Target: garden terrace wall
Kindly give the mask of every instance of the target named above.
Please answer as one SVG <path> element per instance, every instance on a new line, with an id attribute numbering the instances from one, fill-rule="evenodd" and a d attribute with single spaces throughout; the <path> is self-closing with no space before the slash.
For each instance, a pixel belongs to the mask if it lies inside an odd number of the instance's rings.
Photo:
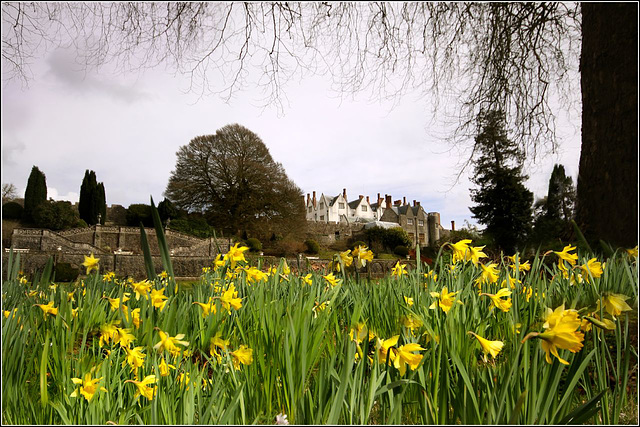
<path id="1" fill-rule="evenodd" d="M 100 274 L 112 271 L 119 277 L 124 277 L 128 276 L 140 280 L 147 277 L 143 255 L 106 254 L 100 256 Z M 49 257 L 53 257 L 54 263 L 69 263 L 73 267 L 79 269 L 82 276 L 85 272 L 84 263 L 84 254 L 71 254 L 59 252 L 37 252 L 31 251 L 27 253 L 21 253 L 21 269 L 26 275 L 31 275 L 37 271 L 42 271 Z M 171 260 L 176 278 L 193 279 L 201 276 L 203 267 L 212 267 L 215 257 L 179 256 L 173 256 Z M 315 271 L 323 274 L 331 260 L 325 259 L 309 259 L 302 257 L 301 259 L 293 258 L 288 258 L 286 262 L 295 274 L 300 270 L 304 273 Z M 364 274 L 369 275 L 373 278 L 378 278 L 389 274 L 397 260 L 385 260 L 375 259 L 366 266 Z M 261 265 L 264 270 L 270 266 L 278 266 L 281 258 L 273 257 L 250 257 L 249 262 L 253 265 Z M 163 269 L 160 256 L 152 256 L 156 273 L 160 273 Z M 5 252 L 3 256 L 3 278 L 7 278 L 6 271 L 9 254 Z M 402 260 L 402 263 L 407 264 L 409 270 L 415 268 L 415 260 Z"/>

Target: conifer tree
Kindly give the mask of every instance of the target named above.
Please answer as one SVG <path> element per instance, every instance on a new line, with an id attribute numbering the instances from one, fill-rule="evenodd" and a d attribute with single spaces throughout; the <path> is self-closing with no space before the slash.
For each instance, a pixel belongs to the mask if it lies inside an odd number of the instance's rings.
<path id="1" fill-rule="evenodd" d="M 563 165 L 555 164 L 551 176 L 549 180 L 548 193 L 545 198 L 536 202 L 539 207 L 539 212 L 536 218 L 534 228 L 535 240 L 539 242 L 560 238 L 566 238 L 570 230 L 569 221 L 573 218 L 576 194 L 572 178 L 567 176 Z"/>
<path id="2" fill-rule="evenodd" d="M 100 220 L 100 224 L 104 226 L 106 219 L 106 196 L 104 186 L 101 181 L 97 186 L 97 193 L 96 202 L 97 204 L 96 209 L 99 214 Z"/>
<path id="3" fill-rule="evenodd" d="M 33 166 L 30 174 L 25 192 L 24 201 L 24 215 L 23 217 L 26 221 L 33 222 L 33 213 L 36 207 L 47 201 L 47 188 L 45 175 L 39 170 L 37 166 Z"/>
<path id="4" fill-rule="evenodd" d="M 98 223 L 98 219 L 100 216 L 100 224 L 104 225 L 106 218 L 106 197 L 103 183 L 97 183 L 95 171 L 86 170 L 84 178 L 81 186 L 79 204 L 78 208 L 80 216 L 88 225 L 94 225 Z"/>
<path id="5" fill-rule="evenodd" d="M 474 159 L 474 175 L 470 180 L 480 188 L 471 190 L 471 197 L 475 205 L 470 210 L 479 223 L 486 226 L 485 233 L 494 240 L 498 247 L 508 254 L 512 254 L 530 231 L 531 226 L 533 195 L 523 184 L 526 177 L 522 171 L 524 155 L 520 147 L 509 139 L 505 127 L 505 114 L 497 109 L 479 114 L 478 125 L 479 132 L 475 139 L 474 151 L 478 153 Z"/>

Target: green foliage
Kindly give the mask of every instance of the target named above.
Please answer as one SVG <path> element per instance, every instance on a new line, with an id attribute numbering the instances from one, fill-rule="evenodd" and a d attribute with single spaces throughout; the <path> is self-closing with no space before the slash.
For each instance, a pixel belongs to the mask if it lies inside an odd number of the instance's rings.
<path id="1" fill-rule="evenodd" d="M 152 217 L 151 206 L 144 204 L 131 204 L 127 209 L 126 217 L 127 225 L 132 226 L 139 226 L 141 222 L 146 227 L 153 227 L 153 222 Z"/>
<path id="2" fill-rule="evenodd" d="M 37 227 L 46 228 L 52 230 L 61 230 L 76 227 L 80 219 L 78 213 L 71 203 L 67 201 L 56 201 L 50 200 L 36 207 L 33 213 L 33 219 L 34 223 Z"/>
<path id="3" fill-rule="evenodd" d="M 478 125 L 480 132 L 475 139 L 475 151 L 480 154 L 473 160 L 475 174 L 470 180 L 479 187 L 471 190 L 471 198 L 475 204 L 470 210 L 479 223 L 486 226 L 485 233 L 489 235 L 501 249 L 507 253 L 513 253 L 518 245 L 528 236 L 531 228 L 533 195 L 523 184 L 527 177 L 522 172 L 523 153 L 520 147 L 509 140 L 505 126 L 505 117 L 503 111 L 490 111 L 479 114 Z"/>
<path id="4" fill-rule="evenodd" d="M 566 176 L 564 166 L 556 164 L 553 169 L 551 176 L 549 180 L 548 192 L 546 197 L 535 202 L 534 209 L 534 229 L 532 235 L 532 241 L 539 243 L 548 242 L 555 239 L 568 239 L 571 235 L 571 230 L 570 221 L 573 218 L 576 194 L 571 177 Z"/>
<path id="5" fill-rule="evenodd" d="M 33 221 L 33 213 L 36 207 L 47 201 L 47 188 L 45 175 L 35 166 L 33 166 L 30 174 L 25 192 L 24 203 L 24 219 L 29 222 Z"/>
<path id="6" fill-rule="evenodd" d="M 364 241 L 358 240 L 349 245 L 349 247 L 352 251 L 353 250 L 358 247 L 361 246 L 367 246 L 367 245 Z"/>
<path id="7" fill-rule="evenodd" d="M 2 207 L 2 218 L 10 220 L 19 220 L 23 217 L 24 209 L 19 203 L 15 202 L 7 202 Z"/>
<path id="8" fill-rule="evenodd" d="M 394 248 L 394 254 L 395 254 L 402 257 L 406 257 L 409 253 L 409 248 L 405 246 L 399 245 Z"/>
<path id="9" fill-rule="evenodd" d="M 57 282 L 72 282 L 76 280 L 80 273 L 79 269 L 73 267 L 70 263 L 58 262 L 55 266 L 55 278 Z"/>
<path id="10" fill-rule="evenodd" d="M 81 186 L 78 210 L 82 219 L 89 224 L 93 225 L 98 223 L 98 218 L 100 218 L 100 224 L 104 225 L 106 218 L 106 197 L 103 183 L 98 183 L 94 171 L 86 170 Z"/>
<path id="11" fill-rule="evenodd" d="M 400 227 L 388 229 L 380 227 L 373 227 L 365 230 L 365 235 L 368 242 L 368 246 L 371 248 L 381 248 L 388 251 L 393 251 L 398 246 L 404 246 L 408 247 L 411 246 L 411 241 L 406 231 Z"/>
<path id="12" fill-rule="evenodd" d="M 169 229 L 177 231 L 194 236 L 202 238 L 206 238 L 213 237 L 215 231 L 213 227 L 209 225 L 205 218 L 199 214 L 189 214 L 187 217 L 171 220 L 167 228 Z"/>
<path id="13" fill-rule="evenodd" d="M 288 235 L 300 234 L 306 226 L 305 208 L 301 202 L 302 192 L 287 176 L 283 167 L 272 158 L 267 147 L 258 135 L 237 123 L 219 128 L 214 135 L 197 136 L 178 150 L 175 170 L 171 173 L 165 194 L 181 210 L 205 212 L 208 221 L 231 235 L 236 235 L 245 229 L 251 235 L 265 240 L 273 233 Z"/>
<path id="14" fill-rule="evenodd" d="M 167 220 L 172 220 L 176 219 L 180 217 L 180 212 L 172 202 L 169 199 L 165 198 L 158 204 L 157 208 L 160 218 L 163 224 L 167 224 Z"/>
<path id="15" fill-rule="evenodd" d="M 313 239 L 309 239 L 304 242 L 304 244 L 306 248 L 305 253 L 314 255 L 319 253 L 320 251 L 320 247 L 318 243 L 314 240 Z"/>
<path id="16" fill-rule="evenodd" d="M 251 252 L 258 252 L 262 250 L 262 243 L 256 238 L 248 238 L 245 243 Z"/>
<path id="17" fill-rule="evenodd" d="M 79 218 L 78 217 L 78 221 L 75 226 L 79 228 L 87 228 L 88 226 L 88 224 L 83 220 Z"/>

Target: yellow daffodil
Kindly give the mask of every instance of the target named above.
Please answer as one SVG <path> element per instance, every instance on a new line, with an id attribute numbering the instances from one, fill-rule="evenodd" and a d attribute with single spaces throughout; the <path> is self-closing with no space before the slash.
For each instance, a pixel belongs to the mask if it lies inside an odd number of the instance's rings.
<path id="1" fill-rule="evenodd" d="M 179 345 L 188 346 L 189 342 L 180 340 L 186 335 L 182 334 L 179 334 L 174 337 L 171 337 L 167 334 L 161 330 L 159 330 L 160 341 L 153 348 L 161 353 L 166 350 L 175 357 L 180 353 L 180 349 L 176 346 Z"/>
<path id="2" fill-rule="evenodd" d="M 626 251 L 629 255 L 630 256 L 637 259 L 638 257 L 638 245 L 635 245 L 637 246 L 631 249 L 626 249 Z"/>
<path id="3" fill-rule="evenodd" d="M 157 391 L 157 386 L 150 387 L 151 384 L 156 384 L 157 380 L 155 375 L 147 375 L 142 381 L 128 380 L 124 383 L 132 382 L 137 388 L 136 394 L 134 395 L 134 399 L 135 398 L 141 395 L 148 399 L 148 400 L 152 400 Z"/>
<path id="4" fill-rule="evenodd" d="M 329 284 L 333 287 L 337 286 L 340 284 L 340 280 L 336 278 L 333 274 L 334 273 L 329 273 L 328 275 L 324 276 L 322 276 L 327 282 Z"/>
<path id="5" fill-rule="evenodd" d="M 466 260 L 471 260 L 474 265 L 478 265 L 479 263 L 480 258 L 484 258 L 488 256 L 481 250 L 486 246 L 477 247 L 473 247 L 469 246 Z"/>
<path id="6" fill-rule="evenodd" d="M 141 322 L 140 313 L 140 308 L 135 308 L 137 309 L 132 310 L 132 317 L 134 325 L 136 329 L 140 327 Z"/>
<path id="7" fill-rule="evenodd" d="M 372 251 L 366 246 L 359 245 L 359 246 L 355 248 L 352 254 L 354 259 L 356 260 L 356 267 L 363 268 L 365 267 L 367 262 L 373 261 L 373 257 L 374 255 Z"/>
<path id="8" fill-rule="evenodd" d="M 496 268 L 497 265 L 495 263 L 491 263 L 487 265 L 480 264 L 482 271 L 481 276 L 476 279 L 476 283 L 479 285 L 497 283 L 499 276 L 499 272 Z"/>
<path id="9" fill-rule="evenodd" d="M 406 266 L 405 264 L 400 264 L 399 260 L 394 267 L 392 269 L 391 275 L 393 276 L 400 277 L 403 275 L 407 275 Z"/>
<path id="10" fill-rule="evenodd" d="M 235 284 L 231 283 L 228 288 L 223 294 L 220 298 L 221 304 L 230 314 L 232 306 L 235 310 L 239 310 L 242 306 L 242 299 L 237 297 L 238 293 L 235 289 Z"/>
<path id="11" fill-rule="evenodd" d="M 159 308 L 161 312 L 162 311 L 166 305 L 168 297 L 164 295 L 165 288 L 159 289 L 161 290 L 152 289 L 150 295 L 152 305 L 156 308 Z"/>
<path id="12" fill-rule="evenodd" d="M 438 306 L 447 314 L 452 307 L 454 302 L 457 302 L 458 304 L 462 304 L 462 302 L 453 297 L 460 291 L 452 292 L 448 292 L 448 288 L 446 286 L 442 289 L 440 294 L 436 292 L 430 292 L 430 295 L 434 298 L 438 299 L 432 303 L 429 308 L 434 310 Z"/>
<path id="13" fill-rule="evenodd" d="M 339 255 L 341 260 L 345 267 L 348 267 L 352 265 L 353 261 L 353 256 L 349 255 L 351 254 L 351 250 L 346 250 L 348 251 L 340 252 Z M 338 270 L 339 272 L 339 268 L 338 266 Z"/>
<path id="14" fill-rule="evenodd" d="M 403 296 L 405 302 L 408 306 L 412 306 L 414 305 L 414 301 L 412 297 L 409 297 Z"/>
<path id="15" fill-rule="evenodd" d="M 35 304 L 35 306 L 38 306 L 43 312 L 43 314 L 45 318 L 49 315 L 57 316 L 58 312 L 58 308 L 53 307 L 54 303 L 53 301 L 52 301 L 45 305 L 43 304 Z"/>
<path id="16" fill-rule="evenodd" d="M 242 344 L 239 349 L 235 351 L 230 353 L 233 358 L 233 363 L 235 370 L 239 370 L 241 364 L 250 365 L 253 361 L 253 349 L 249 348 Z"/>
<path id="17" fill-rule="evenodd" d="M 129 329 L 116 328 L 117 330 L 117 336 L 118 337 L 114 338 L 114 342 L 119 344 L 122 347 L 128 347 L 130 343 L 136 339 L 134 335 L 130 333 Z"/>
<path id="18" fill-rule="evenodd" d="M 310 273 L 304 276 L 301 276 L 301 278 L 302 282 L 310 286 L 312 285 L 312 274 Z"/>
<path id="19" fill-rule="evenodd" d="M 251 268 L 246 269 L 247 283 L 249 284 L 267 280 L 269 276 L 269 275 L 254 267 L 249 267 Z"/>
<path id="20" fill-rule="evenodd" d="M 566 349 L 574 353 L 579 351 L 583 348 L 584 333 L 577 330 L 581 327 L 582 322 L 578 315 L 577 311 L 572 309 L 564 309 L 564 304 L 554 310 L 548 309 L 543 327 L 547 330 L 541 333 L 533 332 L 527 335 L 523 340 L 523 342 L 532 337 L 542 338 L 541 345 L 545 352 L 545 356 L 547 363 L 552 364 L 551 355 L 555 356 L 562 364 L 568 365 L 570 363 L 560 357 L 558 353 L 558 349 Z"/>
<path id="21" fill-rule="evenodd" d="M 79 378 L 71 378 L 72 382 L 77 385 L 81 385 L 69 396 L 72 397 L 78 397 L 79 394 L 83 396 L 87 401 L 91 401 L 97 391 L 107 392 L 107 389 L 103 387 L 98 387 L 98 383 L 102 380 L 103 377 L 92 379 L 91 373 L 86 373 L 83 379 Z"/>
<path id="22" fill-rule="evenodd" d="M 115 272 L 107 272 L 102 276 L 102 280 L 105 282 L 113 282 L 115 278 Z"/>
<path id="23" fill-rule="evenodd" d="M 487 358 L 487 354 L 491 354 L 491 356 L 495 359 L 505 344 L 501 341 L 495 340 L 497 341 L 491 341 L 484 338 L 470 331 L 468 333 L 474 336 L 480 344 L 482 348 L 483 352 L 483 358 L 485 362 L 488 362 Z"/>
<path id="24" fill-rule="evenodd" d="M 331 301 L 326 301 L 322 303 L 318 303 L 316 300 L 314 307 L 313 306 L 312 310 L 314 314 L 314 318 L 317 318 L 317 314 L 327 308 L 330 302 Z"/>
<path id="25" fill-rule="evenodd" d="M 368 335 L 367 327 L 364 323 L 360 322 L 353 328 L 351 330 L 349 335 L 351 340 L 357 343 L 361 343 Z"/>
<path id="26" fill-rule="evenodd" d="M 158 365 L 160 373 L 161 376 L 165 377 L 169 375 L 170 371 L 170 369 L 174 369 L 175 371 L 176 367 L 173 365 L 169 364 L 165 361 L 164 357 L 162 357 L 159 365 Z"/>
<path id="27" fill-rule="evenodd" d="M 211 313 L 216 313 L 217 309 L 213 297 L 209 297 L 209 299 L 207 303 L 194 302 L 193 304 L 197 305 L 201 307 L 203 311 L 202 313 L 202 317 L 204 318 L 208 317 Z"/>
<path id="28" fill-rule="evenodd" d="M 587 263 L 579 267 L 584 272 L 584 276 L 587 281 L 589 281 L 591 276 L 595 278 L 599 278 L 603 273 L 602 264 L 596 260 L 598 258 L 593 258 L 589 260 L 588 259 Z"/>
<path id="29" fill-rule="evenodd" d="M 225 260 L 221 254 L 218 254 L 214 260 L 213 262 L 214 270 L 216 270 L 220 267 L 223 267 L 225 264 Z"/>
<path id="30" fill-rule="evenodd" d="M 140 296 L 144 296 L 147 300 L 149 295 L 149 291 L 151 290 L 152 285 L 148 280 L 144 280 L 140 282 L 133 282 L 131 285 L 136 295 L 136 300 L 139 300 Z"/>
<path id="31" fill-rule="evenodd" d="M 167 280 L 169 276 L 167 272 L 163 270 L 158 276 L 161 280 Z"/>
<path id="32" fill-rule="evenodd" d="M 245 246 L 239 247 L 238 245 L 241 243 L 237 243 L 229 249 L 228 253 L 224 257 L 224 261 L 229 260 L 231 268 L 234 269 L 237 262 L 246 262 L 245 255 L 244 257 L 244 252 L 248 250 L 249 248 Z"/>
<path id="33" fill-rule="evenodd" d="M 608 293 L 603 296 L 597 303 L 597 311 L 600 311 L 600 306 L 601 301 L 606 311 L 612 316 L 614 320 L 624 311 L 630 311 L 633 309 L 625 302 L 629 297 L 624 295 L 618 294 L 614 294 Z"/>
<path id="34" fill-rule="evenodd" d="M 86 273 L 87 275 L 93 270 L 99 271 L 99 258 L 95 258 L 93 253 L 91 253 L 90 257 L 84 256 L 84 262 L 81 264 L 86 267 Z"/>
<path id="35" fill-rule="evenodd" d="M 452 264 L 456 264 L 459 261 L 463 261 L 468 260 L 469 244 L 473 241 L 469 239 L 461 240 L 454 244 L 450 244 L 453 250 Z"/>
<path id="36" fill-rule="evenodd" d="M 380 338 L 376 338 L 376 346 L 378 357 L 379 363 L 385 363 L 387 359 L 387 355 L 389 355 L 389 361 L 392 362 L 394 361 L 394 354 L 390 351 L 391 347 L 396 346 L 400 335 L 396 335 L 386 340 L 381 340 Z"/>
<path id="37" fill-rule="evenodd" d="M 435 274 L 434 270 L 432 270 L 427 273 L 425 273 L 423 274 L 426 280 L 427 279 L 433 279 L 434 282 L 438 280 L 437 279 L 438 275 L 436 274 Z"/>
<path id="38" fill-rule="evenodd" d="M 399 347 L 393 352 L 395 353 L 394 360 L 394 365 L 399 372 L 402 377 L 405 373 L 407 364 L 412 370 L 416 370 L 421 361 L 422 361 L 423 355 L 419 354 L 415 354 L 414 352 L 419 351 L 426 350 L 416 343 L 411 343 Z"/>
<path id="39" fill-rule="evenodd" d="M 422 322 L 418 319 L 412 316 L 403 316 L 401 319 L 403 325 L 407 328 L 413 333 L 414 330 L 422 326 Z"/>
<path id="40" fill-rule="evenodd" d="M 105 344 L 112 340 L 115 342 L 119 340 L 119 334 L 117 325 L 120 323 L 120 320 L 117 320 L 107 324 L 103 324 L 100 328 L 101 334 L 99 341 L 99 346 L 101 347 Z"/>
<path id="41" fill-rule="evenodd" d="M 492 294 L 484 293 L 480 294 L 480 296 L 487 296 L 491 299 L 492 303 L 489 310 L 493 310 L 493 308 L 498 308 L 504 312 L 508 312 L 512 305 L 512 301 L 510 297 L 503 301 L 502 297 L 508 297 L 512 292 L 506 288 L 501 288 L 496 294 Z"/>
<path id="42" fill-rule="evenodd" d="M 554 251 L 555 254 L 559 256 L 560 260 L 563 260 L 569 262 L 569 264 L 573 266 L 576 264 L 578 256 L 577 254 L 570 254 L 569 252 L 576 249 L 577 248 L 570 245 L 568 245 L 564 247 L 562 251 L 558 252 Z"/>
<path id="43" fill-rule="evenodd" d="M 145 348 L 141 346 L 130 349 L 127 347 L 123 347 L 127 355 L 125 359 L 122 363 L 122 367 L 129 363 L 132 372 L 137 370 L 139 367 L 143 366 L 146 355 L 141 351 Z"/>
<path id="44" fill-rule="evenodd" d="M 229 347 L 230 341 L 222 338 L 221 332 L 217 332 L 216 334 L 210 341 L 209 351 L 212 357 L 215 357 L 219 364 L 223 355 L 217 350 L 219 349 L 223 351 Z"/>

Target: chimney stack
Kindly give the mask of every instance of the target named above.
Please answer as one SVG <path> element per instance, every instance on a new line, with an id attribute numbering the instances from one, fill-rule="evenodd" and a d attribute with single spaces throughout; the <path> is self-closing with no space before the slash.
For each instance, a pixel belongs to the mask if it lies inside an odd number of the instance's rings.
<path id="1" fill-rule="evenodd" d="M 377 199 L 375 199 L 379 202 L 377 203 L 380 203 L 380 198 L 381 200 L 380 193 L 377 193 Z"/>
<path id="2" fill-rule="evenodd" d="M 451 227 L 452 231 L 455 231 L 455 221 L 452 220 L 451 223 Z"/>
<path id="3" fill-rule="evenodd" d="M 346 188 L 344 188 L 343 191 L 343 197 L 345 200 L 346 202 L 347 200 L 347 195 Z"/>
<path id="4" fill-rule="evenodd" d="M 369 196 L 366 196 L 367 203 L 370 204 L 370 201 Z"/>
<path id="5" fill-rule="evenodd" d="M 413 205 L 414 207 L 418 205 L 416 205 L 416 201 L 414 198 L 413 203 Z"/>
<path id="6" fill-rule="evenodd" d="M 420 203 L 421 202 L 417 201 L 417 206 L 420 207 Z"/>
<path id="7" fill-rule="evenodd" d="M 407 204 L 406 201 L 406 197 L 403 197 L 403 200 L 402 204 L 403 206 Z"/>
<path id="8" fill-rule="evenodd" d="M 365 197 L 363 195 L 359 195 L 359 200 L 361 200 Z"/>
<path id="9" fill-rule="evenodd" d="M 316 196 L 316 191 L 313 191 L 313 195 L 312 202 L 315 209 L 316 207 L 316 201 L 317 203 Z"/>
<path id="10" fill-rule="evenodd" d="M 386 207 L 387 209 L 391 208 L 391 204 L 392 196 L 390 195 L 386 195 L 385 193 L 385 197 Z"/>
<path id="11" fill-rule="evenodd" d="M 393 204 L 395 206 L 401 206 L 401 203 L 402 201 L 398 199 L 399 200 L 395 200 Z"/>
<path id="12" fill-rule="evenodd" d="M 310 195 L 311 194 L 307 193 L 307 196 L 306 203 L 308 207 L 310 200 Z"/>

